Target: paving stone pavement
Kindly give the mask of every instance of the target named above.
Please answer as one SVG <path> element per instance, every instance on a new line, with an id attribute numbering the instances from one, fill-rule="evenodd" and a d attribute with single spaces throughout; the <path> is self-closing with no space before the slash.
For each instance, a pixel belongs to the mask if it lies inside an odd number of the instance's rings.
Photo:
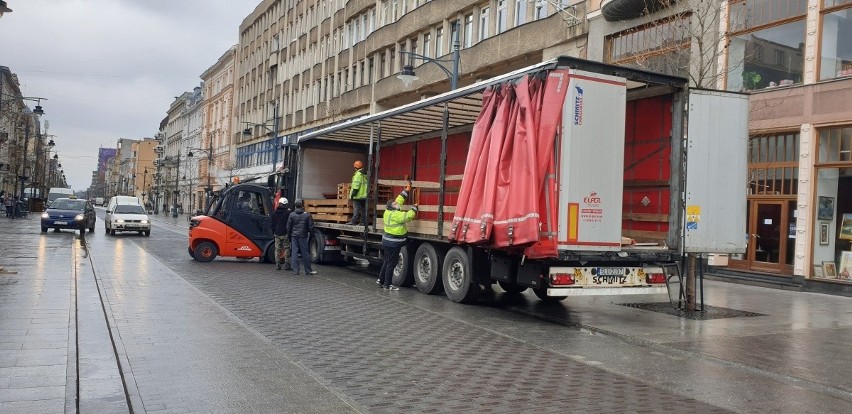
<path id="1" fill-rule="evenodd" d="M 277 346 L 245 325 L 132 241 L 133 236 L 115 237 L 98 234 L 87 238 L 93 265 L 109 317 L 130 398 L 134 403 L 134 412 L 218 412 L 335 413 L 364 411 L 363 407 L 331 389 L 318 377 L 295 361 Z"/>
<path id="2" fill-rule="evenodd" d="M 224 261 L 202 264 L 173 253 L 177 250 L 170 241 L 157 244 L 139 241 L 167 261 L 169 266 L 325 380 L 332 386 L 371 412 L 382 413 L 416 412 L 421 413 L 468 412 L 495 413 L 588 412 L 668 412 L 675 407 L 681 412 L 718 413 L 729 411 L 585 364 L 561 354 L 455 319 L 433 314 L 422 318 L 423 309 L 392 298 L 397 292 L 360 289 L 322 277 L 294 276 L 289 272 L 275 272 L 270 265 Z"/>
<path id="3" fill-rule="evenodd" d="M 73 408 L 74 388 L 66 390 L 66 378 L 68 374 L 69 349 L 73 355 L 73 331 L 69 327 L 73 304 L 72 296 L 73 262 L 71 245 L 75 242 L 73 233 L 65 232 L 42 237 L 37 222 L 30 219 L 14 219 L 0 218 L 0 321 L 0 413 L 20 413 L 63 412 L 66 407 L 66 391 L 70 393 Z"/>

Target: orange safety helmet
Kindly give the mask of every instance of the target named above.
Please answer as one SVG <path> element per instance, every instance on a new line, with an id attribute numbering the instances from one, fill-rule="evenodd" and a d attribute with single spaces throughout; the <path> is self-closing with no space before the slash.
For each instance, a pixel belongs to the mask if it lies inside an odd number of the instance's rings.
<path id="1" fill-rule="evenodd" d="M 354 168 L 357 169 L 361 169 L 363 166 L 362 162 L 360 160 L 356 160 L 354 163 Z"/>

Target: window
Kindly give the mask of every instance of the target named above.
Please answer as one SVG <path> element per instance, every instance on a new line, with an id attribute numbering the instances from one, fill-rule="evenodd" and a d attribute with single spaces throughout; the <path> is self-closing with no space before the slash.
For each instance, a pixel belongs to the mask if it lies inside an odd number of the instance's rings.
<path id="1" fill-rule="evenodd" d="M 489 23 L 490 19 L 489 14 L 489 8 L 484 6 L 481 10 L 479 21 L 479 41 L 489 38 Z"/>
<path id="2" fill-rule="evenodd" d="M 822 18 L 822 35 L 820 51 L 820 79 L 830 79 L 838 77 L 852 76 L 852 44 L 848 41 L 852 36 L 852 6 L 852 0 L 825 0 L 825 8 L 833 5 L 848 4 L 847 8 L 824 14 Z"/>
<path id="3" fill-rule="evenodd" d="M 468 48 L 472 46 L 473 36 L 473 14 L 465 15 L 464 22 L 464 34 L 463 47 Z"/>
<path id="4" fill-rule="evenodd" d="M 690 33 L 690 15 L 682 15 L 675 19 L 666 19 L 627 30 L 607 37 L 606 42 L 606 62 L 673 75 L 688 76 Z"/>
<path id="5" fill-rule="evenodd" d="M 443 27 L 438 27 L 436 30 L 436 52 L 435 57 L 439 57 L 444 55 L 443 47 L 444 43 L 443 36 Z"/>
<path id="6" fill-rule="evenodd" d="M 818 163 L 852 163 L 852 127 L 848 126 L 839 127 L 820 129 L 819 134 L 819 152 Z"/>
<path id="7" fill-rule="evenodd" d="M 526 23 L 527 4 L 527 0 L 515 0 L 515 26 L 519 26 Z"/>
<path id="8" fill-rule="evenodd" d="M 424 35 L 422 56 L 431 57 L 430 55 L 431 49 L 431 33 L 425 33 Z"/>
<path id="9" fill-rule="evenodd" d="M 507 29 L 508 10 L 507 9 L 506 0 L 498 0 L 497 5 L 497 27 L 496 32 L 497 34 L 501 33 Z"/>
<path id="10" fill-rule="evenodd" d="M 754 136 L 749 138 L 748 157 L 748 194 L 767 195 L 797 195 L 799 150 L 799 133 L 781 133 L 779 134 Z"/>
<path id="11" fill-rule="evenodd" d="M 728 22 L 729 45 L 727 49 L 728 66 L 727 71 L 727 89 L 737 91 L 761 89 L 789 85 L 802 82 L 804 61 L 805 17 L 807 10 L 807 0 L 741 0 L 731 4 Z M 781 20 L 786 23 L 778 24 Z"/>

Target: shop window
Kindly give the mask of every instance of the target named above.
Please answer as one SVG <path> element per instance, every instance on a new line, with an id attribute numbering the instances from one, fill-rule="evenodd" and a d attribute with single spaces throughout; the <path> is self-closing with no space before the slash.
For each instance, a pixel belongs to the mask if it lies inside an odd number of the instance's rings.
<path id="1" fill-rule="evenodd" d="M 805 29 L 806 24 L 807 0 L 745 0 L 731 4 L 728 23 L 727 70 L 727 89 L 734 91 L 755 90 L 802 83 L 803 77 Z"/>
<path id="2" fill-rule="evenodd" d="M 629 29 L 606 38 L 606 61 L 610 63 L 657 72 L 686 77 L 688 73 L 690 34 L 690 15 L 684 14 L 649 24 Z"/>
<path id="3" fill-rule="evenodd" d="M 820 51 L 820 79 L 830 79 L 838 77 L 852 76 L 852 42 L 847 41 L 852 37 L 852 0 L 846 0 L 850 7 L 822 15 L 822 35 Z M 826 0 L 826 7 L 829 7 L 829 3 L 840 3 L 839 0 L 832 1 Z"/>
<path id="4" fill-rule="evenodd" d="M 819 130 L 819 154 L 818 161 L 820 164 L 829 163 L 838 163 L 836 162 L 847 163 L 852 162 L 852 125 L 847 127 L 827 128 Z"/>
<path id="5" fill-rule="evenodd" d="M 798 190 L 799 134 L 795 133 L 755 136 L 749 138 L 748 161 L 748 193 L 754 195 L 796 195 Z"/>

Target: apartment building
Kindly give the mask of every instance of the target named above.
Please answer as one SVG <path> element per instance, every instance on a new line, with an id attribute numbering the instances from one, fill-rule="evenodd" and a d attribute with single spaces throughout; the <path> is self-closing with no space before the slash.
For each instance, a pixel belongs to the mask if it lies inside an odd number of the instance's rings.
<path id="1" fill-rule="evenodd" d="M 294 143 L 300 134 L 351 118 L 379 111 L 447 91 L 450 87 L 449 76 L 438 66 L 399 52 L 410 52 L 441 61 L 444 66 L 451 67 L 453 39 L 458 39 L 460 50 L 458 86 L 462 86 L 560 55 L 585 57 L 585 4 L 565 1 L 501 0 L 358 0 L 265 0 L 241 24 L 236 56 L 237 78 L 235 84 L 235 163 L 241 175 L 271 172 L 275 161 L 282 162 L 285 153 L 279 146 Z M 412 65 L 420 80 L 408 86 L 396 77 L 405 65 Z M 240 132 L 243 125 L 248 126 L 245 134 Z"/>
<path id="2" fill-rule="evenodd" d="M 232 131 L 236 130 L 241 133 L 240 125 L 233 125 L 235 64 L 236 46 L 232 46 L 209 68 L 201 76 L 204 89 L 203 94 L 205 98 L 202 103 L 203 120 L 200 149 L 194 151 L 194 156 L 198 161 L 198 188 L 204 197 L 199 198 L 196 205 L 205 206 L 210 197 L 210 192 L 219 190 L 232 179 L 235 166 L 232 160 L 232 147 L 237 137 Z"/>

